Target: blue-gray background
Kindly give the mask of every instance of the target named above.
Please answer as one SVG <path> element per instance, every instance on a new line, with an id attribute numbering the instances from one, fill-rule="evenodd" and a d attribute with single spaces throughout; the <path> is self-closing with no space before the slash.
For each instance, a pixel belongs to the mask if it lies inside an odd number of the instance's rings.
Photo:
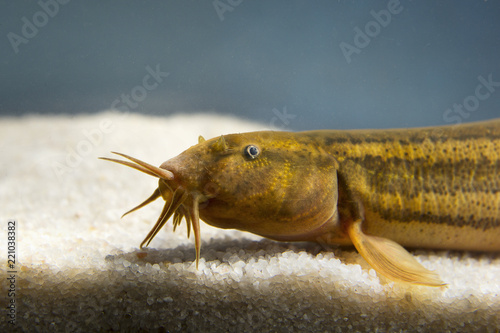
<path id="1" fill-rule="evenodd" d="M 365 29 L 375 18 L 369 13 L 387 9 L 389 1 L 265 1 L 237 0 L 199 1 L 65 0 L 45 23 L 42 5 L 35 1 L 6 1 L 0 0 L 0 115 L 83 113 L 92 113 L 110 108 L 114 100 L 140 86 L 149 66 L 170 74 L 130 111 L 166 115 L 180 112 L 213 111 L 243 117 L 292 129 L 419 126 L 452 123 L 445 115 L 446 110 L 474 95 L 480 76 L 500 83 L 500 1 L 401 1 L 402 12 L 392 15 L 390 23 L 371 38 L 369 44 L 353 55 L 349 64 L 339 46 L 343 41 L 354 46 L 355 28 Z M 453 111 L 453 122 L 487 119 L 500 116 L 500 86 L 464 116 Z M 35 21 L 40 25 L 37 32 L 15 48 L 9 38 L 13 34 L 23 37 L 23 24 Z M 219 14 L 214 5 L 225 4 L 226 11 Z M 48 6 L 56 0 L 40 0 Z M 295 118 L 282 118 L 284 111 Z"/>

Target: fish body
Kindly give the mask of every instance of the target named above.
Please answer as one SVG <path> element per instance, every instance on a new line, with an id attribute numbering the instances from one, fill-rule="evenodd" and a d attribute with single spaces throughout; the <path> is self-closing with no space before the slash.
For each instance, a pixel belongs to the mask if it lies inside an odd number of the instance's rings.
<path id="1" fill-rule="evenodd" d="M 156 224 L 141 245 L 148 244 L 172 214 L 176 227 L 184 217 L 195 233 L 197 257 L 200 249 L 199 218 L 214 227 L 239 229 L 280 241 L 313 241 L 331 244 L 353 245 L 376 271 L 396 281 L 435 286 L 444 284 L 436 274 L 423 268 L 403 247 L 489 251 L 500 251 L 500 119 L 491 121 L 453 126 L 407 129 L 377 130 L 326 130 L 302 132 L 285 132 L 263 131 L 226 135 L 208 140 L 200 139 L 198 144 L 162 164 L 159 168 L 122 154 L 134 163 L 105 158 L 134 168 L 159 178 L 159 186 L 151 197 L 132 211 L 162 196 L 166 205 Z"/>
<path id="2" fill-rule="evenodd" d="M 338 174 L 340 195 L 338 206 L 343 210 L 350 209 L 348 202 L 354 198 L 362 204 L 364 212 L 363 229 L 366 233 L 391 239 L 404 246 L 423 248 L 483 251 L 500 251 L 500 120 L 480 123 L 437 128 L 357 131 L 324 131 L 305 133 L 336 158 L 339 164 Z M 344 216 L 351 214 L 345 211 Z"/>

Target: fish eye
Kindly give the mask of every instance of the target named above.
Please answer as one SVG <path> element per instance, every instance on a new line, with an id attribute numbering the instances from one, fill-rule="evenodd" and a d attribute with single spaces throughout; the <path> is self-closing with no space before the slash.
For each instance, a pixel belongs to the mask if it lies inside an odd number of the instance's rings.
<path id="1" fill-rule="evenodd" d="M 252 159 L 255 159 L 260 153 L 260 151 L 258 147 L 254 145 L 248 145 L 245 149 L 245 151 L 246 155 Z"/>

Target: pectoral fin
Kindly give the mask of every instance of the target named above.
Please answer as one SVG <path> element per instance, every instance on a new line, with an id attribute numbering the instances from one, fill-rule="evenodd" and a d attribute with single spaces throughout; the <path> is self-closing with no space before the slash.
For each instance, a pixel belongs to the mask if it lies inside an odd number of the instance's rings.
<path id="1" fill-rule="evenodd" d="M 392 280 L 405 282 L 429 286 L 442 286 L 446 284 L 441 280 L 437 274 L 424 268 L 414 257 L 401 246 L 393 241 L 385 238 L 364 234 L 361 228 L 362 220 L 358 220 L 351 223 L 347 226 L 347 231 L 354 245 L 363 258 L 379 273 Z"/>

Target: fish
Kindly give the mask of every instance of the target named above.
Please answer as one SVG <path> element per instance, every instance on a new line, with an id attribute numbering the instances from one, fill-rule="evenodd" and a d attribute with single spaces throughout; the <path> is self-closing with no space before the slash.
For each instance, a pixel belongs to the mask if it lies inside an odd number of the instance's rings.
<path id="1" fill-rule="evenodd" d="M 500 118 L 482 122 L 421 128 L 357 130 L 318 130 L 301 132 L 261 131 L 223 135 L 207 140 L 200 136 L 197 144 L 157 167 L 125 154 L 113 152 L 126 159 L 100 158 L 133 168 L 159 179 L 158 186 L 150 197 L 124 214 L 129 214 L 161 197 L 166 202 L 157 222 L 139 246 L 147 246 L 172 216 L 174 229 L 185 219 L 189 238 L 191 228 L 195 236 L 196 267 L 201 255 L 200 220 L 217 228 L 242 230 L 278 241 L 308 241 L 332 245 L 353 246 L 376 272 L 395 282 L 436 287 L 446 285 L 436 272 L 425 268 L 406 249 L 414 248 L 492 252 L 500 252 Z"/>

